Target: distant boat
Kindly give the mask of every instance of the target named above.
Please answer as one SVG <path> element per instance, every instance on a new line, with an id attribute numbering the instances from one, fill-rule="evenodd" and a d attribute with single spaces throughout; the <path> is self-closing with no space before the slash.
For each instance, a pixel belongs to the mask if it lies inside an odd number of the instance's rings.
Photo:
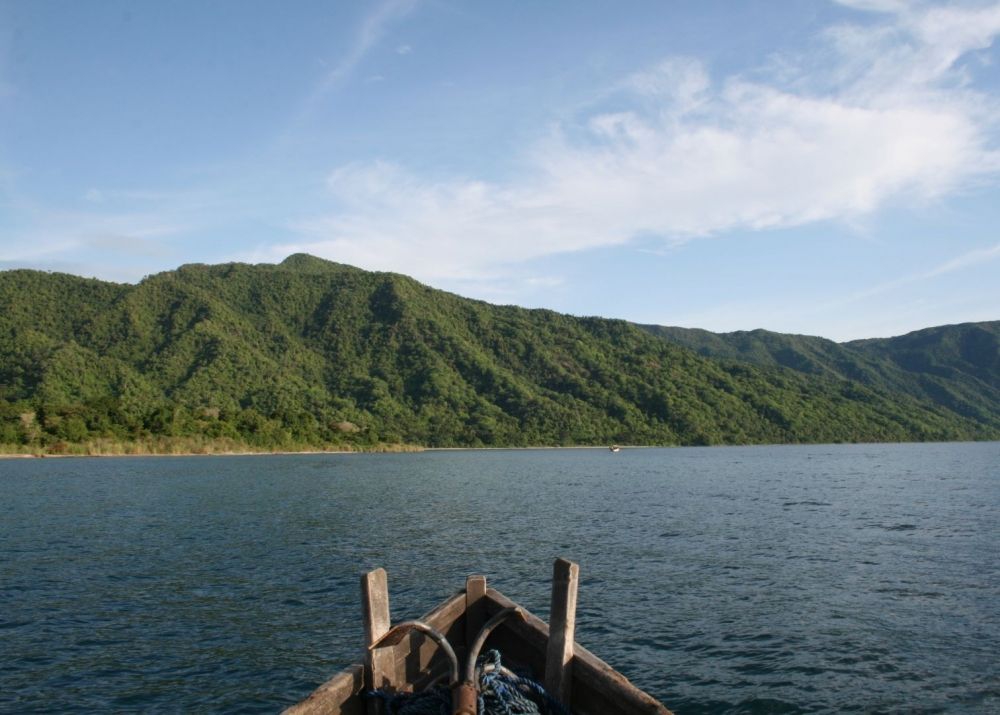
<path id="1" fill-rule="evenodd" d="M 611 445 L 609 448 L 610 451 L 614 453 L 620 452 L 620 447 L 617 445 Z"/>

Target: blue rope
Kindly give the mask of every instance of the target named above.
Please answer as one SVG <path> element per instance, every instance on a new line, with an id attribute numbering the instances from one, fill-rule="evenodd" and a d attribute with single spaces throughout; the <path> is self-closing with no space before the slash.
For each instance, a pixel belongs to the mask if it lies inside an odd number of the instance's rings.
<path id="1" fill-rule="evenodd" d="M 501 658 L 498 651 L 490 650 L 476 661 L 480 669 L 478 710 L 480 715 L 571 715 L 568 709 L 547 693 L 540 684 L 526 677 L 506 674 L 500 670 Z M 368 691 L 366 697 L 379 697 L 385 704 L 388 715 L 451 715 L 451 690 L 444 686 L 438 686 L 418 693 L 390 693 L 383 690 Z M 482 666 L 492 666 L 491 671 Z"/>

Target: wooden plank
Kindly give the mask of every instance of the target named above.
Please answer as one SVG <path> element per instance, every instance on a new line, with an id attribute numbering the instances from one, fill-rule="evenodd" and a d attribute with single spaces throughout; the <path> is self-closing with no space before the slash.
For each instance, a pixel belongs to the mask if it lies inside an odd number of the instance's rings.
<path id="1" fill-rule="evenodd" d="M 577 715 L 670 715 L 670 711 L 650 696 L 637 688 L 609 665 L 578 644 L 573 644 L 572 676 L 573 712 Z M 525 620 L 510 619 L 494 631 L 486 646 L 500 649 L 506 664 L 529 667 L 537 680 L 545 664 L 550 629 L 542 620 L 525 611 Z M 361 715 L 366 711 L 359 695 L 365 684 L 364 667 L 355 665 L 331 678 L 306 699 L 284 711 L 289 715 Z M 405 640 L 397 646 L 383 649 L 394 662 L 387 672 L 396 673 L 395 685 L 403 685 L 402 672 L 413 678 L 411 682 L 422 683 L 436 672 L 443 671 L 435 645 L 420 634 L 414 634 L 415 641 Z M 460 642 L 465 634 L 464 619 L 467 593 L 459 592 L 420 619 L 445 633 L 452 643 Z M 518 605 L 494 589 L 487 587 L 484 600 L 486 618 L 503 609 Z M 388 588 L 383 584 L 385 622 L 388 623 Z M 366 639 L 368 635 L 368 622 L 369 600 L 366 596 Z M 380 590 L 377 578 L 373 580 L 374 591 Z M 361 585 L 366 594 L 364 578 Z M 380 580 L 385 581 L 384 571 Z"/>
<path id="2" fill-rule="evenodd" d="M 577 644 L 575 650 L 573 671 L 575 700 L 574 713 L 581 715 L 596 715 L 604 713 L 615 712 L 624 715 L 671 715 L 670 711 L 658 701 L 634 685 L 623 675 L 589 651 Z M 582 707 L 581 703 L 586 703 L 586 710 Z"/>
<path id="3" fill-rule="evenodd" d="M 284 715 L 364 715 L 366 711 L 360 695 L 365 688 L 365 667 L 361 664 L 356 664 L 337 674 L 318 688 L 304 700 L 286 709 Z M 441 656 L 438 646 L 422 634 L 416 633 L 396 646 L 382 648 L 393 660 L 396 675 L 405 674 L 393 685 L 398 689 L 422 689 L 430 679 L 440 672 L 447 673 L 446 659 Z M 455 642 L 464 637 L 463 615 L 465 610 L 466 594 L 459 592 L 421 617 L 423 621 L 446 634 L 450 641 Z"/>
<path id="4" fill-rule="evenodd" d="M 379 568 L 361 576 L 361 587 L 366 654 L 365 659 L 365 689 L 376 689 L 391 686 L 395 681 L 395 658 L 391 649 L 380 649 L 368 650 L 368 647 L 384 635 L 390 628 L 390 618 L 387 575 L 384 569 Z M 376 699 L 369 699 L 367 710 L 370 715 L 380 715 L 382 711 L 382 702 Z"/>
<path id="5" fill-rule="evenodd" d="M 652 697 L 635 686 L 623 675 L 579 644 L 575 642 L 572 674 L 573 684 L 573 715 L 606 715 L 613 713 L 624 715 L 671 715 L 670 711 Z M 544 662 L 549 635 L 549 626 L 533 614 L 527 611 L 525 620 L 510 620 L 491 635 L 490 642 L 502 652 L 505 661 L 528 667 L 537 673 Z M 487 611 L 489 615 L 518 604 L 490 587 L 487 591 Z"/>
<path id="6" fill-rule="evenodd" d="M 465 632 L 465 647 L 467 652 L 480 631 L 486 620 L 486 576 L 475 575 L 467 577 L 466 587 Z"/>
<path id="7" fill-rule="evenodd" d="M 568 708 L 572 708 L 572 666 L 575 638 L 575 620 L 579 579 L 579 567 L 576 563 L 560 558 L 555 561 L 553 568 L 550 617 L 550 631 L 546 654 L 545 689 Z"/>
<path id="8" fill-rule="evenodd" d="M 282 715 L 364 715 L 365 711 L 359 696 L 364 684 L 364 668 L 359 663 L 339 673 L 318 688 L 304 700 L 285 709 Z"/>
<path id="9" fill-rule="evenodd" d="M 413 632 L 397 645 L 389 649 L 394 655 L 396 672 L 399 680 L 397 689 L 414 690 L 418 691 L 424 689 L 430 680 L 437 676 L 448 672 L 448 661 L 438 645 L 430 638 L 419 632 Z M 464 616 L 466 598 L 464 592 L 459 592 L 419 619 L 444 634 L 450 643 L 460 643 L 464 635 L 463 614 Z"/>

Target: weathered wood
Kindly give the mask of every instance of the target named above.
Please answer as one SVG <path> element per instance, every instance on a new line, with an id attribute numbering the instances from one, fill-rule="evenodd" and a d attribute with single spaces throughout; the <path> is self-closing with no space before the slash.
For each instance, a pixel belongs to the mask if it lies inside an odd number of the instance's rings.
<path id="1" fill-rule="evenodd" d="M 486 621 L 486 604 L 485 600 L 486 590 L 486 576 L 475 575 L 467 577 L 466 586 L 465 629 L 465 649 L 469 649 Z"/>
<path id="2" fill-rule="evenodd" d="M 553 567 L 549 635 L 546 655 L 545 682 L 545 689 L 570 709 L 572 706 L 572 663 L 575 639 L 575 622 L 579 577 L 579 565 L 562 558 L 556 560 Z"/>
<path id="3" fill-rule="evenodd" d="M 574 715 L 670 715 L 670 711 L 656 700 L 632 684 L 627 678 L 579 644 L 575 642 L 572 674 Z M 529 669 L 537 676 L 544 666 L 550 630 L 546 623 L 533 614 L 526 612 L 525 620 L 510 620 L 490 636 L 489 647 L 496 647 L 504 655 L 504 660 Z M 487 588 L 487 613 L 490 615 L 517 604 L 496 590 Z"/>
<path id="4" fill-rule="evenodd" d="M 578 644 L 573 644 L 571 678 L 574 715 L 670 715 L 670 711 L 652 697 L 635 687 L 621 674 Z M 550 629 L 541 619 L 525 611 L 525 620 L 510 619 L 491 633 L 486 647 L 500 649 L 505 663 L 519 669 L 524 668 L 536 680 L 540 679 L 546 666 Z M 392 679 L 390 685 L 397 690 L 421 690 L 437 675 L 448 671 L 437 645 L 421 634 L 415 633 L 395 646 L 380 649 L 391 662 L 383 667 Z M 306 699 L 284 711 L 288 715 L 363 715 L 366 711 L 361 695 L 365 682 L 364 667 L 356 665 L 330 679 Z M 469 589 L 456 594 L 420 619 L 445 634 L 451 644 L 463 644 L 469 629 L 464 621 Z M 384 573 L 373 572 L 362 580 L 366 617 L 366 638 L 370 638 L 368 613 L 376 614 L 381 609 L 369 604 L 368 593 L 382 593 L 384 633 L 388 628 L 388 599 Z M 484 605 L 484 619 L 517 604 L 491 588 L 485 588 L 485 595 L 477 600 Z"/>
<path id="5" fill-rule="evenodd" d="M 283 715 L 365 715 L 366 710 L 360 694 L 365 688 L 364 673 L 366 668 L 358 663 L 339 673 L 315 690 L 308 698 L 286 709 Z M 420 633 L 414 633 L 397 645 L 378 649 L 393 659 L 396 678 L 392 686 L 397 690 L 422 690 L 436 676 L 447 671 L 447 662 L 434 642 Z M 451 642 L 459 642 L 464 635 L 465 592 L 458 592 L 443 603 L 421 616 L 421 620 L 445 634 Z"/>
<path id="6" fill-rule="evenodd" d="M 285 709 L 281 715 L 365 715 L 365 709 L 359 696 L 364 686 L 364 666 L 357 664 L 339 673 L 318 688 L 304 700 Z"/>
<path id="7" fill-rule="evenodd" d="M 384 569 L 380 568 L 363 575 L 361 581 L 364 627 L 366 652 L 365 663 L 365 689 L 374 689 L 392 686 L 396 681 L 396 674 L 394 653 L 389 649 L 367 649 L 390 629 L 390 617 L 387 575 Z M 369 715 L 378 715 L 382 712 L 381 701 L 374 699 L 370 699 L 367 710 Z"/>
<path id="8" fill-rule="evenodd" d="M 400 643 L 390 649 L 395 659 L 397 676 L 400 680 L 396 685 L 396 690 L 408 690 L 419 691 L 425 688 L 429 682 L 439 675 L 446 674 L 448 669 L 448 661 L 436 643 L 430 638 L 419 632 L 413 632 Z M 461 643 L 464 633 L 465 593 L 459 592 L 419 619 L 444 634 L 450 643 Z"/>
<path id="9" fill-rule="evenodd" d="M 574 712 L 583 715 L 614 712 L 623 715 L 671 715 L 671 712 L 658 701 L 631 683 L 627 678 L 589 651 L 577 644 L 575 648 L 573 680 L 574 686 Z M 587 703 L 587 710 L 582 709 L 579 703 Z"/>

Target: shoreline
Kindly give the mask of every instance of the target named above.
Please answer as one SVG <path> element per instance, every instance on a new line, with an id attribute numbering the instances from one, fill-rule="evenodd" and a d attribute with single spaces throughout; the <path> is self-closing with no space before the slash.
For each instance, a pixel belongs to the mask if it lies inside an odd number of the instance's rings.
<path id="1" fill-rule="evenodd" d="M 107 450 L 95 445 L 92 452 L 88 450 L 87 444 L 82 446 L 80 452 L 62 451 L 53 453 L 44 451 L 26 452 L 0 452 L 0 459 L 42 459 L 83 458 L 158 457 L 265 456 L 273 455 L 277 456 L 298 455 L 383 453 L 402 453 L 423 451 L 427 449 L 416 445 L 376 445 L 370 448 L 353 449 L 333 448 L 329 449 L 315 448 L 308 448 L 300 450 L 259 450 L 228 447 L 221 445 L 216 449 L 207 444 L 206 449 L 170 450 L 143 449 L 137 445 L 123 445 L 123 449 Z"/>
<path id="2" fill-rule="evenodd" d="M 356 450 L 305 450 L 303 451 L 225 451 L 203 452 L 154 452 L 132 453 L 125 452 L 111 453 L 82 453 L 78 454 L 68 453 L 51 454 L 47 453 L 0 453 L 0 459 L 53 459 L 76 458 L 103 458 L 148 457 L 162 458 L 171 457 L 254 456 L 312 454 L 358 454 L 363 452 Z"/>
<path id="3" fill-rule="evenodd" d="M 559 446 L 491 447 L 422 447 L 409 445 L 402 449 L 363 449 L 299 450 L 257 451 L 225 450 L 206 452 L 150 452 L 79 453 L 0 453 L 0 459 L 55 459 L 74 458 L 173 457 L 203 457 L 266 456 L 323 455 L 401 454 L 406 453 L 468 451 L 516 451 L 539 450 L 579 449 L 608 451 L 608 446 L 579 445 Z M 671 446 L 653 445 L 623 445 L 621 449 L 648 449 L 660 447 L 666 448 Z"/>
<path id="4" fill-rule="evenodd" d="M 267 456 L 395 454 L 430 452 L 565 450 L 596 450 L 609 451 L 608 445 L 547 445 L 491 447 L 424 447 L 413 445 L 397 445 L 380 448 L 362 449 L 344 449 L 266 450 L 261 451 L 245 450 L 223 450 L 204 452 L 189 451 L 185 452 L 146 452 L 64 453 L 53 454 L 45 453 L 30 453 L 0 452 L 0 460 L 13 459 L 115 458 L 133 457 L 137 458 Z M 702 449 L 718 448 L 814 447 L 828 446 L 833 447 L 875 445 L 958 444 L 992 443 L 997 440 L 958 440 L 952 441 L 876 442 L 798 443 L 737 444 L 717 445 L 620 445 L 621 451 L 657 449 L 696 448 Z"/>
<path id="5" fill-rule="evenodd" d="M 58 453 L 36 452 L 29 453 L 9 452 L 0 452 L 0 459 L 31 459 L 151 457 L 274 456 L 309 455 L 394 454 L 428 452 L 497 451 L 559 450 L 573 449 L 609 451 L 609 445 L 546 445 L 512 446 L 450 447 L 428 447 L 417 445 L 402 444 L 404 445 L 382 445 L 369 448 L 347 449 L 260 450 L 224 449 L 207 451 L 124 451 L 82 453 L 62 452 Z M 644 449 L 680 447 L 685 445 L 628 445 L 622 444 L 621 449 Z M 754 446 L 752 445 L 728 445 L 732 446 Z"/>

